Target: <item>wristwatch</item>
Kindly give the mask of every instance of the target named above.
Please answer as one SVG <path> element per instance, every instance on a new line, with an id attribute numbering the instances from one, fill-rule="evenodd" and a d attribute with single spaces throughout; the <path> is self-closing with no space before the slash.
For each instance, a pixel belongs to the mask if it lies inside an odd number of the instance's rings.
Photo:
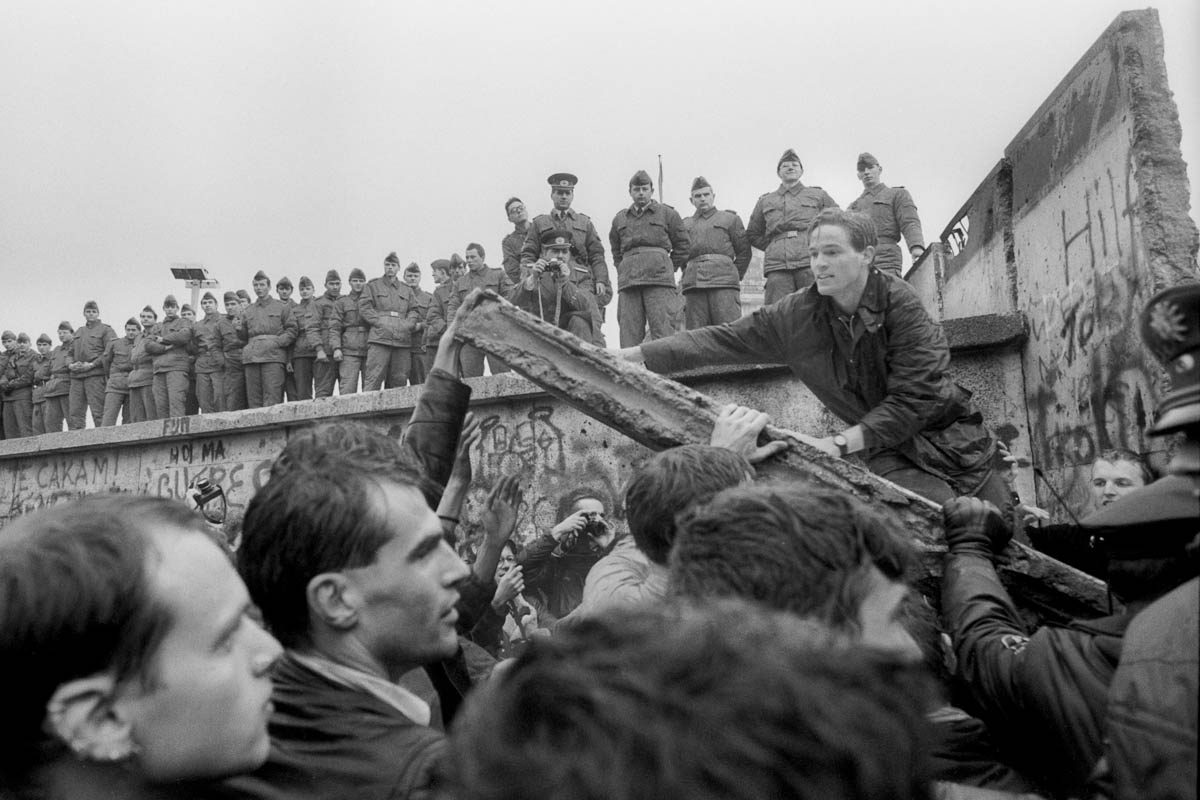
<path id="1" fill-rule="evenodd" d="M 848 442 L 845 436 L 841 434 L 833 436 L 832 441 L 839 451 L 839 455 L 842 457 L 848 456 L 849 452 Z"/>

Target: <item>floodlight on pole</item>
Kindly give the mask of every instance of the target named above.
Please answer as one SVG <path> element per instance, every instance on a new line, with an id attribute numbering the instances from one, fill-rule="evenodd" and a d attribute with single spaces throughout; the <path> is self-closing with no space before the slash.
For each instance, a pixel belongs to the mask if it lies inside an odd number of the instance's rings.
<path id="1" fill-rule="evenodd" d="M 191 290 L 191 306 L 193 310 L 198 310 L 199 294 L 201 288 L 207 289 L 220 288 L 220 283 L 211 277 L 201 263 L 172 263 L 171 270 L 173 277 L 183 281 L 185 286 Z"/>

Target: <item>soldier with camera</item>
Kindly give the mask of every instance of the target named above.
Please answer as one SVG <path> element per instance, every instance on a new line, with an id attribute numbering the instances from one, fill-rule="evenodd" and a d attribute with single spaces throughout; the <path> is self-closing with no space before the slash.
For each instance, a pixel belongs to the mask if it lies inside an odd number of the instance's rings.
<path id="1" fill-rule="evenodd" d="M 540 234 L 541 253 L 539 258 L 525 268 L 523 276 L 508 298 L 519 307 L 590 342 L 592 331 L 592 309 L 582 293 L 570 278 L 571 238 L 561 230 L 549 229 Z"/>

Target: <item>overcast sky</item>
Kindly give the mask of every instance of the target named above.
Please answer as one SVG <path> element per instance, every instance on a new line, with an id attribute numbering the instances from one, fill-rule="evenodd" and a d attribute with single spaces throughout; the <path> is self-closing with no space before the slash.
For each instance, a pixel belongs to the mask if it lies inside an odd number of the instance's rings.
<path id="1" fill-rule="evenodd" d="M 388 250 L 427 269 L 428 262 L 479 240 L 498 267 L 506 197 L 519 194 L 535 214 L 549 209 L 547 174 L 567 170 L 580 176 L 574 207 L 592 216 L 605 239 L 614 212 L 628 204 L 627 179 L 640 167 L 656 175 L 658 154 L 665 164 L 665 199 L 687 216 L 689 182 L 700 173 L 713 182 L 718 204 L 748 217 L 757 196 L 776 187 L 775 164 L 784 148 L 795 147 L 806 165 L 805 183 L 823 186 L 843 207 L 860 193 L 853 162 L 862 149 L 880 157 L 886 183 L 907 185 L 920 207 L 927 238 L 934 239 L 997 161 L 1012 137 L 1126 4 L 1109 0 L 774 2 L 415 2 L 96 1 L 3 0 L 0 4 L 0 327 L 50 334 L 62 318 L 81 325 L 83 302 L 98 299 L 104 320 L 117 328 L 147 302 L 158 308 L 167 292 L 189 296 L 169 274 L 171 262 L 200 262 L 227 288 L 247 288 L 255 270 L 322 282 L 326 269 L 361 267 L 373 278 Z M 1167 71 L 1181 115 L 1195 209 L 1200 124 L 1200 2 L 1165 0 L 1157 5 L 1165 35 Z"/>

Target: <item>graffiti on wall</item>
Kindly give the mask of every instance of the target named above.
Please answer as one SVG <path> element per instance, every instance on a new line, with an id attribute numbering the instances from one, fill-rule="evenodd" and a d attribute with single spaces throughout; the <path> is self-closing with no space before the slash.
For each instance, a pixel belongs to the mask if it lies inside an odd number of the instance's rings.
<path id="1" fill-rule="evenodd" d="M 1121 176 L 1109 168 L 1086 183 L 1078 197 L 1065 196 L 1053 212 L 1057 229 L 1049 264 L 1061 264 L 1062 287 L 1033 301 L 1028 312 L 1031 336 L 1026 355 L 1026 391 L 1035 457 L 1039 466 L 1076 514 L 1087 511 L 1090 465 L 1101 452 L 1116 446 L 1144 453 L 1148 447 L 1144 436 L 1156 373 L 1141 344 L 1135 322 L 1150 292 L 1135 243 L 1136 208 L 1130 164 Z"/>
<path id="2" fill-rule="evenodd" d="M 69 454 L 43 459 L 18 461 L 12 472 L 12 490 L 8 511 L 9 518 L 85 495 L 111 490 L 118 486 L 119 458 L 116 453 L 87 453 L 76 455 Z"/>
<path id="3" fill-rule="evenodd" d="M 558 522 L 560 498 L 577 488 L 586 487 L 593 489 L 605 503 L 611 517 L 619 517 L 620 466 L 640 457 L 643 451 L 636 445 L 572 409 L 536 403 L 532 408 L 514 414 L 494 413 L 480 419 L 480 438 L 472 453 L 473 479 L 464 516 L 467 537 L 478 534 L 478 521 L 490 493 L 503 476 L 519 475 L 523 496 L 514 537 L 522 544 Z"/>
<path id="4" fill-rule="evenodd" d="M 165 460 L 142 468 L 142 491 L 148 494 L 185 501 L 196 480 L 203 478 L 223 489 L 230 513 L 240 518 L 247 503 L 266 481 L 270 465 L 275 453 L 263 460 L 261 452 L 256 452 L 249 458 L 239 458 L 233 443 L 220 438 L 171 441 L 165 448 Z"/>

